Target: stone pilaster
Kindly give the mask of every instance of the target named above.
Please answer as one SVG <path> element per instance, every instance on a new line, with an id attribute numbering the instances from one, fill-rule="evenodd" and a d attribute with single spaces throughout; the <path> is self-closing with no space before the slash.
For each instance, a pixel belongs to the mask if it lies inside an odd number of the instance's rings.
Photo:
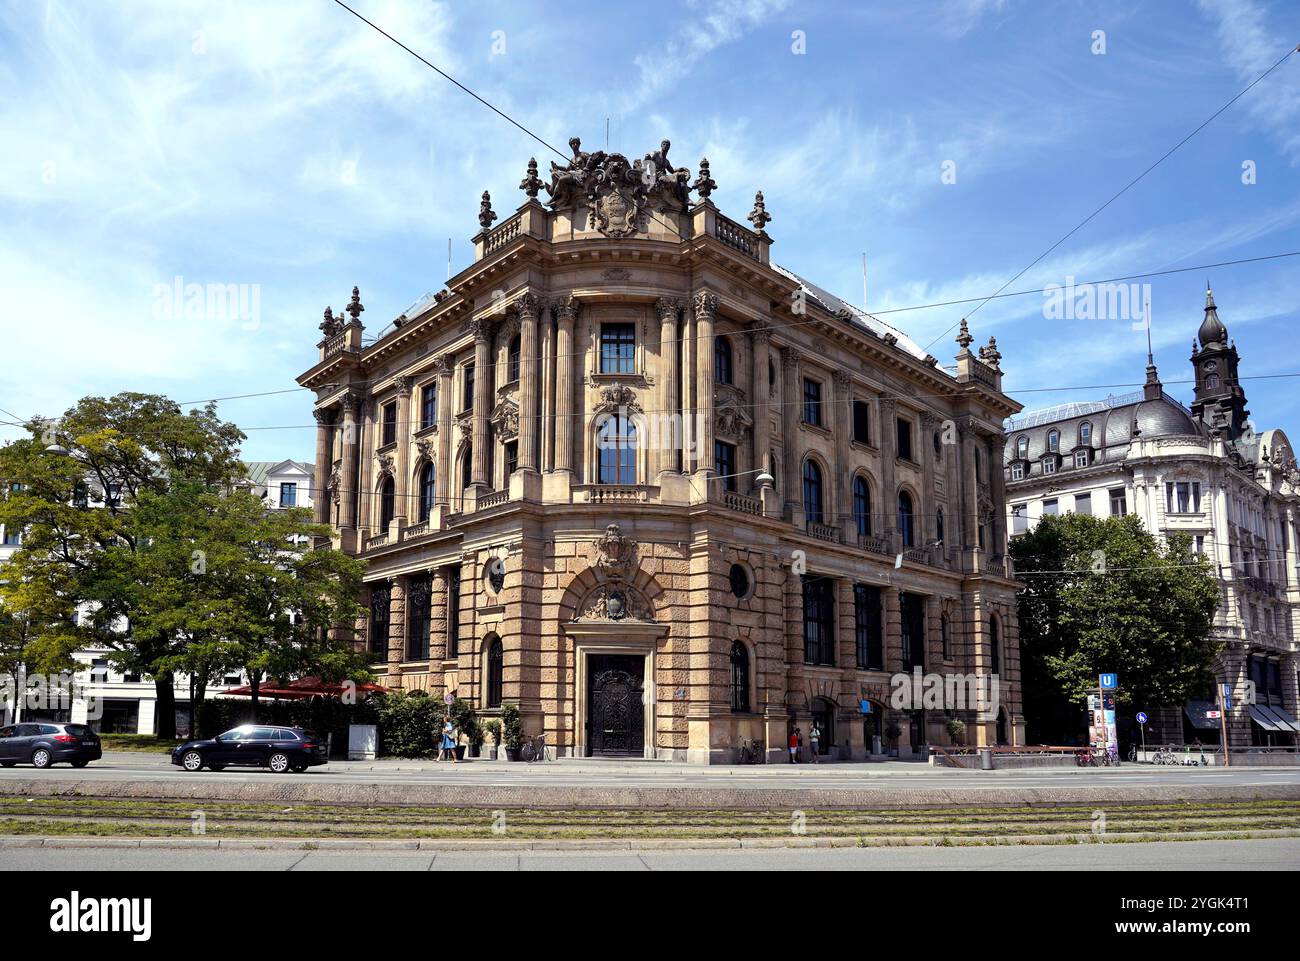
<path id="1" fill-rule="evenodd" d="M 454 388 L 453 384 L 454 366 L 450 357 L 444 355 L 434 364 L 437 375 L 437 456 L 435 468 L 436 494 L 437 501 L 450 507 L 454 504 L 453 497 L 457 483 L 453 461 L 453 440 L 456 430 L 454 419 Z"/>
<path id="2" fill-rule="evenodd" d="M 678 320 L 683 304 L 679 298 L 661 298 L 654 304 L 660 320 L 660 345 L 656 403 L 659 410 L 655 416 L 659 428 L 651 434 L 656 438 L 656 476 L 677 471 L 677 427 L 680 404 L 678 398 Z"/>
<path id="3" fill-rule="evenodd" d="M 784 380 L 783 397 L 784 494 L 792 521 L 798 528 L 803 526 L 801 471 L 802 453 L 799 432 L 799 422 L 801 414 L 800 399 L 802 395 L 799 386 L 801 356 L 798 350 L 792 347 L 786 347 L 781 349 L 782 371 Z"/>
<path id="4" fill-rule="evenodd" d="M 771 329 L 765 322 L 759 321 L 751 326 L 752 371 L 750 381 L 754 423 L 752 434 L 753 442 L 753 455 L 751 463 L 756 472 L 753 476 L 752 485 L 756 491 L 759 486 L 757 478 L 764 473 L 770 473 L 775 467 L 769 463 L 770 451 L 770 415 L 769 406 L 770 392 L 769 373 Z"/>
<path id="5" fill-rule="evenodd" d="M 488 489 L 490 481 L 490 453 L 488 438 L 488 425 L 491 408 L 491 363 L 490 356 L 491 334 L 491 323 L 485 316 L 471 322 L 470 328 L 475 344 L 475 387 L 473 403 L 473 416 L 471 484 L 480 494 Z"/>
<path id="6" fill-rule="evenodd" d="M 550 304 L 542 305 L 542 312 L 540 318 L 541 334 L 541 468 L 544 473 L 554 469 L 555 432 L 555 403 L 556 351 L 553 309 Z"/>
<path id="7" fill-rule="evenodd" d="M 412 409 L 413 377 L 401 377 L 396 380 L 397 426 L 397 442 L 395 462 L 395 518 L 399 529 L 406 526 L 408 517 L 419 507 L 410 507 L 412 488 L 410 477 L 410 455 L 412 444 L 412 426 L 414 414 Z"/>
<path id="8" fill-rule="evenodd" d="M 696 368 L 695 375 L 700 431 L 697 447 L 697 471 L 707 478 L 715 474 L 715 408 L 714 387 L 715 373 L 713 361 L 714 353 L 714 335 L 719 301 L 715 293 L 702 290 L 694 296 L 692 305 L 697 327 Z"/>
<path id="9" fill-rule="evenodd" d="M 574 298 L 569 297 L 558 302 L 554 307 L 557 317 L 557 336 L 556 343 L 557 363 L 556 386 L 555 457 L 555 471 L 571 473 L 573 469 L 574 403 L 574 385 L 573 372 L 578 362 L 574 355 L 574 325 L 579 302 Z"/>
<path id="10" fill-rule="evenodd" d="M 538 316 L 541 308 L 540 300 L 530 292 L 522 295 L 517 302 L 520 321 L 520 416 L 518 458 L 518 466 L 521 471 L 538 472 L 538 451 L 540 399 L 537 371 Z"/>
<path id="11" fill-rule="evenodd" d="M 897 413 L 895 399 L 881 395 L 878 402 L 878 433 L 881 456 L 880 505 L 874 509 L 880 520 L 879 533 L 898 549 L 894 535 L 898 527 L 898 492 L 896 476 L 897 441 Z M 877 531 L 873 524 L 873 532 Z"/>

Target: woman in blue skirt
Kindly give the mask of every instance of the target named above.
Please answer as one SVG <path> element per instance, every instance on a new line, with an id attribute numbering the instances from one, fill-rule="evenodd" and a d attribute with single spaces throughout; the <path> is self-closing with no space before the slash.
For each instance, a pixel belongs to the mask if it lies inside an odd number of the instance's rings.
<path id="1" fill-rule="evenodd" d="M 442 736 L 438 761 L 449 759 L 453 764 L 457 763 L 455 754 L 456 742 L 454 735 L 454 727 L 448 714 L 443 719 Z"/>

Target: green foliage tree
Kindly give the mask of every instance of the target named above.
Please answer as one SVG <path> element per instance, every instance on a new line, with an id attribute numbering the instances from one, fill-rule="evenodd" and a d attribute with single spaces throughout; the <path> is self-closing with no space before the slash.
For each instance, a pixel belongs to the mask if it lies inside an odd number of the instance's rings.
<path id="1" fill-rule="evenodd" d="M 1178 704 L 1201 693 L 1211 680 L 1210 668 L 1219 649 L 1210 634 L 1221 590 L 1213 569 L 1204 558 L 1194 553 L 1186 535 L 1171 535 L 1166 545 L 1145 530 L 1137 516 L 1101 519 L 1086 515 L 1045 516 L 1032 530 L 1012 543 L 1011 553 L 1025 584 L 1018 601 L 1022 678 L 1029 740 L 1058 742 L 1077 732 L 1077 717 L 1103 670 L 1120 673 L 1118 705 L 1129 709 Z"/>

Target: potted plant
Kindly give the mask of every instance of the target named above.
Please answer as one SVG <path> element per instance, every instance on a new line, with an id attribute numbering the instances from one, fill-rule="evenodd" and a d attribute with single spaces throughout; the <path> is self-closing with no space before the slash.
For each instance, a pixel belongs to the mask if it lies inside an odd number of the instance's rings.
<path id="1" fill-rule="evenodd" d="M 482 724 L 482 728 L 492 738 L 492 745 L 489 751 L 489 759 L 494 761 L 498 759 L 499 755 L 499 750 L 502 738 L 502 726 L 500 720 L 496 719 L 490 719 Z"/>
<path id="2" fill-rule="evenodd" d="M 887 722 L 885 729 L 885 735 L 890 745 L 889 750 L 890 756 L 897 757 L 899 752 L 898 741 L 901 736 L 901 729 L 895 720 L 891 719 Z"/>
<path id="3" fill-rule="evenodd" d="M 966 731 L 966 726 L 964 722 L 957 718 L 952 718 L 947 721 L 945 726 L 948 734 L 953 745 L 959 747 L 964 745 L 964 739 Z"/>
<path id="4" fill-rule="evenodd" d="M 510 704 L 504 704 L 501 711 L 501 720 L 502 730 L 506 751 L 506 757 L 508 761 L 519 761 L 524 738 L 523 733 L 522 720 L 517 706 Z"/>

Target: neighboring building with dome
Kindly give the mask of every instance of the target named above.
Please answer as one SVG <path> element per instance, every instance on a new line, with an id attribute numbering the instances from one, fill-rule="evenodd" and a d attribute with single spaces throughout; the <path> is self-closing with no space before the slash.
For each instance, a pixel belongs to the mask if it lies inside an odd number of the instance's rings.
<path id="1" fill-rule="evenodd" d="M 1294 744 L 1300 731 L 1297 697 L 1297 637 L 1300 632 L 1300 580 L 1297 575 L 1297 521 L 1300 516 L 1300 477 L 1293 446 L 1280 429 L 1257 431 L 1250 420 L 1238 374 L 1239 355 L 1218 315 L 1212 291 L 1207 289 L 1205 316 L 1192 347 L 1195 388 L 1190 409 L 1164 391 L 1150 352 L 1143 390 L 1101 401 L 1072 403 L 1022 415 L 1008 422 L 1005 462 L 1009 532 L 1013 537 L 1030 529 L 1042 516 L 1072 511 L 1104 517 L 1137 514 L 1148 530 L 1164 535 L 1183 531 L 1220 572 L 1223 594 L 1213 631 L 1223 647 L 1214 669 L 1219 681 L 1231 682 L 1234 695 L 1229 720 L 1230 746 Z M 1208 716 L 1215 692 L 1181 708 L 1149 709 L 1148 742 L 1219 742 L 1219 723 Z"/>

